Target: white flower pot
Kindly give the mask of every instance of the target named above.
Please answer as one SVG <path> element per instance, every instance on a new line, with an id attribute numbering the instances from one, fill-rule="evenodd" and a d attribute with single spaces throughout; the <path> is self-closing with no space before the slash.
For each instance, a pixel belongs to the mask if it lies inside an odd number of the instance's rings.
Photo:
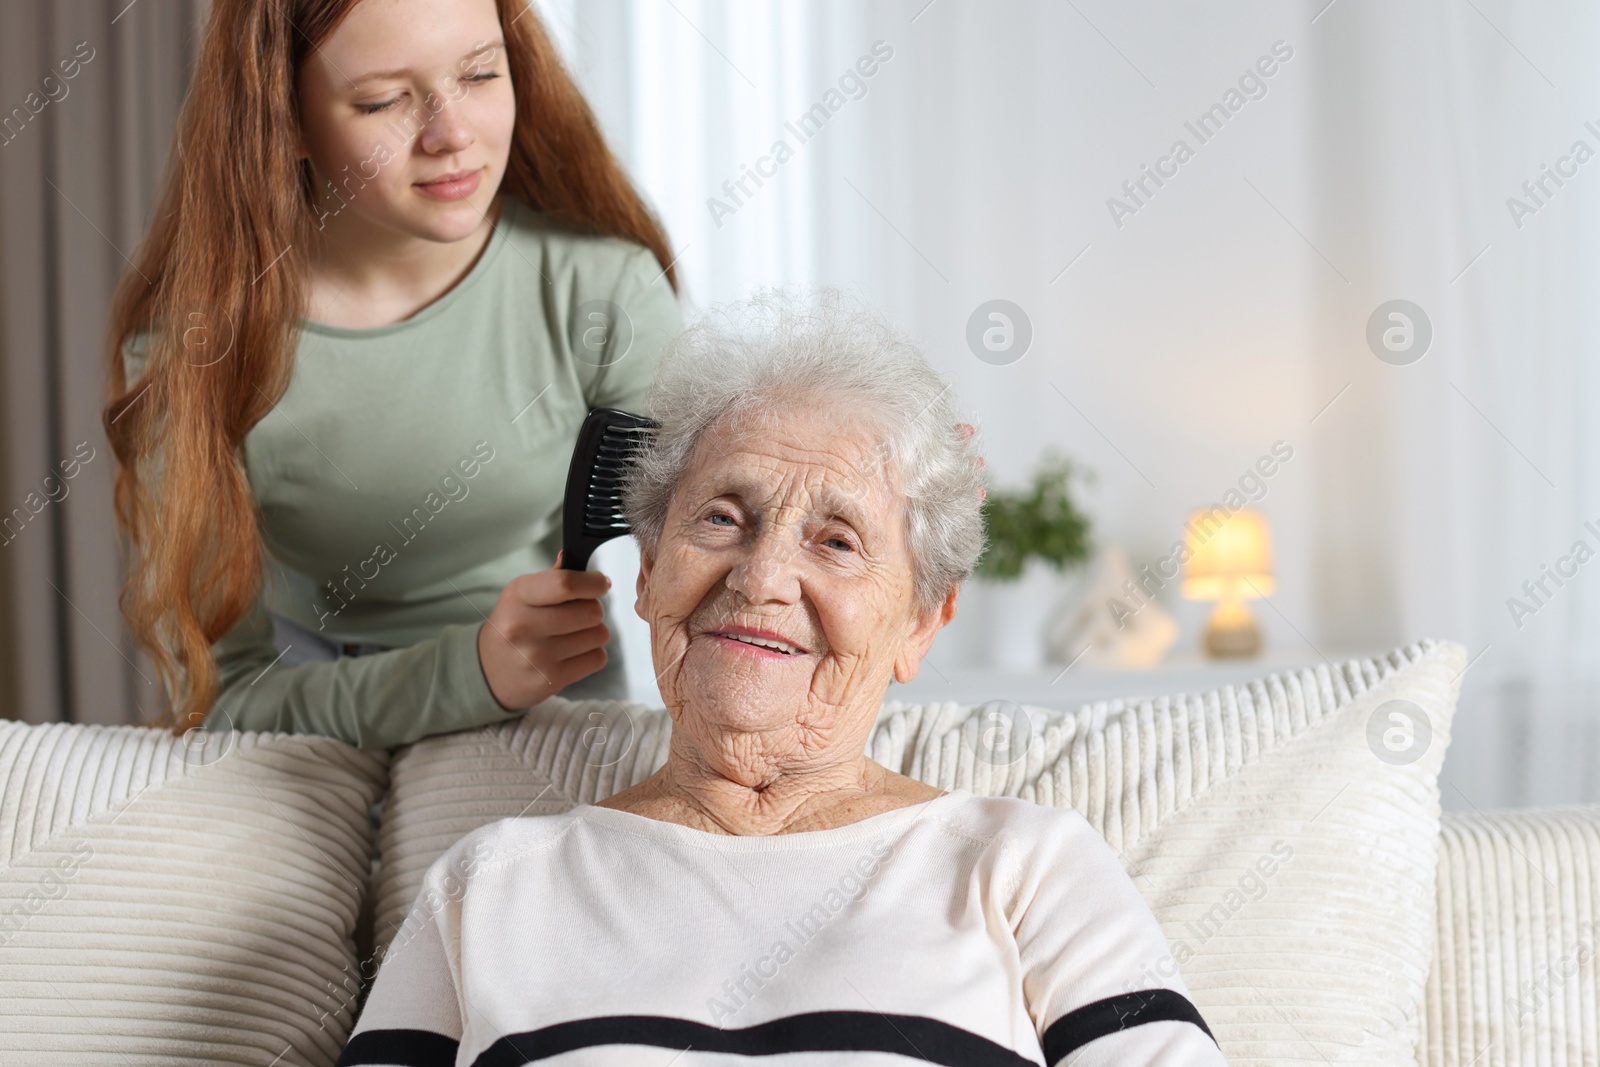
<path id="1" fill-rule="evenodd" d="M 961 646 L 956 659 L 962 666 L 1014 670 L 1041 670 L 1046 664 L 1046 635 L 1053 613 L 1062 610 L 1063 591 L 1072 580 L 1040 560 L 1029 560 L 1022 575 L 1010 582 L 977 577 L 965 583 L 958 600 L 957 616 L 940 640 L 953 640 Z"/>

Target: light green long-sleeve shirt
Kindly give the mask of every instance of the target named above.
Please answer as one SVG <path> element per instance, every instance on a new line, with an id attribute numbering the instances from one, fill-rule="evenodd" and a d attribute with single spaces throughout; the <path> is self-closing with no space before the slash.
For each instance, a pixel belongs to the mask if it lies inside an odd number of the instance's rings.
<path id="1" fill-rule="evenodd" d="M 494 699 L 477 657 L 477 631 L 511 578 L 551 566 L 562 539 L 562 497 L 576 433 L 589 408 L 610 406 L 648 415 L 647 392 L 661 348 L 683 328 L 678 302 L 651 251 L 630 241 L 565 232 L 508 195 L 493 234 L 467 276 L 440 298 L 400 324 L 356 330 L 304 321 L 291 385 L 279 403 L 246 437 L 242 453 L 271 559 L 264 593 L 238 625 L 213 646 L 222 684 L 208 727 L 329 734 L 364 748 L 388 747 L 513 716 Z M 331 640 L 380 644 L 391 651 L 292 666 L 279 663 L 270 612 Z M 619 642 L 613 637 L 603 673 L 621 678 Z M 131 382 L 142 367 L 140 343 L 126 354 Z"/>

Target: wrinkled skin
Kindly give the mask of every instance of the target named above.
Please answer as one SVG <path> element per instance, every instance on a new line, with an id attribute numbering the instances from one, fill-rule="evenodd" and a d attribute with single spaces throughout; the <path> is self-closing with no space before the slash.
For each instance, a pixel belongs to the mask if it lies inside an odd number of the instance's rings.
<path id="1" fill-rule="evenodd" d="M 827 828 L 939 795 L 941 791 L 885 769 L 862 754 L 891 678 L 910 682 L 940 627 L 955 615 L 955 589 L 930 613 L 915 612 L 912 564 L 904 534 L 904 506 L 892 476 L 878 459 L 870 419 L 820 403 L 802 401 L 751 433 L 724 421 L 704 432 L 654 552 L 641 560 L 635 611 L 650 624 L 658 684 L 674 725 L 668 762 L 655 776 L 603 804 L 713 832 L 767 835 Z M 804 651 L 792 656 L 774 655 L 715 635 L 729 625 L 773 631 Z"/>

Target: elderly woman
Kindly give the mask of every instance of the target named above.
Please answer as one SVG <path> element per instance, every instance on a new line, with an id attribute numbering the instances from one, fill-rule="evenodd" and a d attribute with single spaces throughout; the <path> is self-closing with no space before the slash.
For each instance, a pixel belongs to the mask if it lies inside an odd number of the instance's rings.
<path id="1" fill-rule="evenodd" d="M 940 378 L 913 346 L 835 292 L 807 301 L 770 293 L 697 324 L 667 349 L 653 385 L 653 410 L 663 424 L 626 488 L 626 510 L 642 552 L 635 610 L 649 623 L 654 661 L 673 726 L 666 765 L 630 790 L 561 814 L 500 820 L 465 837 L 431 867 L 420 899 L 445 902 L 414 909 L 382 965 L 341 1064 L 729 1064 L 783 1053 L 782 1064 L 1215 1065 L 1225 1061 L 1180 980 L 1149 988 L 1153 964 L 1171 957 L 1162 931 L 1108 845 L 1076 811 L 934 788 L 879 765 L 863 754 L 891 678 L 911 681 L 983 548 L 979 462 Z"/>

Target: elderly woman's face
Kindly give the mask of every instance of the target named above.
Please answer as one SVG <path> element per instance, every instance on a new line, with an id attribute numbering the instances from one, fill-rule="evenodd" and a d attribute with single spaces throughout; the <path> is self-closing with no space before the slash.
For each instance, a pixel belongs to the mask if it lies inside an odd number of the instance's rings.
<path id="1" fill-rule="evenodd" d="M 664 701 L 675 712 L 687 704 L 703 726 L 756 730 L 788 726 L 824 731 L 843 726 L 847 733 L 869 729 L 891 676 L 909 682 L 936 632 L 954 614 L 954 590 L 939 608 L 918 618 L 914 607 L 912 562 L 904 536 L 904 505 L 878 457 L 869 419 L 802 403 L 750 435 L 720 423 L 704 433 L 675 497 L 653 558 L 642 560 L 636 611 L 651 624 L 653 656 Z M 777 650 L 741 641 L 735 634 L 762 630 L 789 647 Z M 817 733 L 818 746 L 834 738 Z"/>

